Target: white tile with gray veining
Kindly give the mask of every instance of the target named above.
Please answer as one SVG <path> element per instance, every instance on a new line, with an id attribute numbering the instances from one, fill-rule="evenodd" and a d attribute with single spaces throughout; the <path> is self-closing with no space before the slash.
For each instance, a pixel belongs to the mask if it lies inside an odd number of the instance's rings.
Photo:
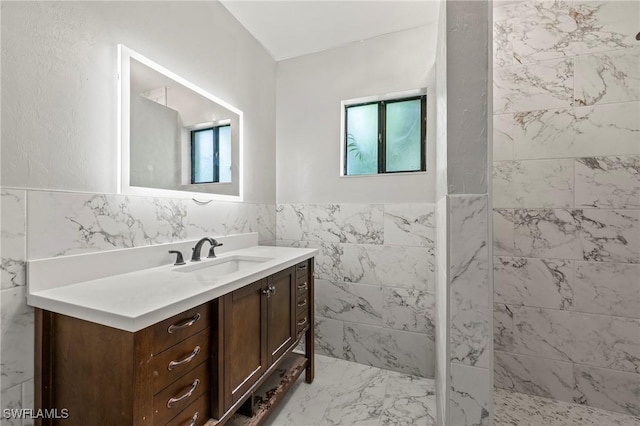
<path id="1" fill-rule="evenodd" d="M 367 244 L 383 244 L 383 206 L 379 204 L 309 204 L 308 209 L 308 239 L 316 241 Z"/>
<path id="2" fill-rule="evenodd" d="M 597 315 L 568 311 L 499 304 L 494 306 L 494 337 L 495 349 L 524 355 L 535 356 L 630 372 L 640 373 L 640 320 L 628 318 Z"/>
<path id="3" fill-rule="evenodd" d="M 344 328 L 343 321 L 325 318 L 317 316 L 315 318 L 315 347 L 316 353 L 337 358 L 344 358 L 344 351 L 343 347 L 344 339 Z"/>
<path id="4" fill-rule="evenodd" d="M 0 397 L 2 412 L 1 422 L 2 426 L 22 426 L 22 420 L 17 416 L 13 416 L 11 411 L 7 414 L 4 410 L 21 410 L 23 408 L 34 408 L 32 407 L 24 407 L 22 404 L 22 400 L 21 385 L 14 385 L 16 386 L 9 387 L 5 389 L 4 386 L 0 394 Z"/>
<path id="5" fill-rule="evenodd" d="M 27 381 L 22 384 L 22 406 L 25 408 L 36 408 L 35 403 L 35 384 L 33 378 L 32 380 Z M 35 423 L 34 419 L 23 419 L 22 426 L 33 426 Z"/>
<path id="6" fill-rule="evenodd" d="M 272 242 L 276 240 L 276 209 L 275 204 L 256 204 L 257 212 L 257 231 L 259 234 L 259 242 Z"/>
<path id="7" fill-rule="evenodd" d="M 493 254 L 501 256 L 512 256 L 516 255 L 515 242 L 515 223 L 516 217 L 514 209 L 493 209 Z"/>
<path id="8" fill-rule="evenodd" d="M 387 372 L 387 381 L 380 426 L 393 425 L 418 425 L 427 426 L 435 424 L 436 419 L 435 390 L 435 384 L 433 380 L 391 372 Z"/>
<path id="9" fill-rule="evenodd" d="M 1 212 L 0 229 L 1 237 L 0 244 L 1 262 L 0 266 L 1 274 L 0 289 L 4 289 L 19 286 L 25 286 L 26 235 L 26 195 L 25 191 L 3 189 L 0 194 Z"/>
<path id="10" fill-rule="evenodd" d="M 494 392 L 495 426 L 618 426 L 640 426 L 640 417 L 634 417 L 600 409 L 536 396 L 496 389 Z"/>
<path id="11" fill-rule="evenodd" d="M 510 211 L 513 216 L 515 251 L 518 255 L 528 257 L 556 258 L 582 260 L 581 222 L 579 211 L 564 209 L 518 209 Z"/>
<path id="12" fill-rule="evenodd" d="M 122 248 L 136 247 L 186 239 L 185 220 L 186 210 L 183 200 L 177 200 L 128 196 L 32 191 L 28 193 L 28 205 L 27 222 L 28 258 L 33 259 Z"/>
<path id="13" fill-rule="evenodd" d="M 450 196 L 449 236 L 449 276 L 450 298 L 449 305 L 450 327 L 449 341 L 452 361 L 469 365 L 488 368 L 491 354 L 491 331 L 489 327 L 491 315 L 488 278 L 489 270 L 489 256 L 487 236 L 488 228 L 488 197 L 484 195 L 470 195 L 466 196 Z"/>
<path id="14" fill-rule="evenodd" d="M 383 311 L 383 295 L 382 288 L 378 286 L 367 285 L 352 283 L 334 282 L 321 279 L 315 280 L 315 306 L 316 314 L 321 317 L 380 326 L 382 325 Z"/>
<path id="15" fill-rule="evenodd" d="M 636 374 L 632 373 L 575 364 L 574 368 L 574 372 L 576 387 L 580 395 L 576 401 L 600 408 L 613 411 L 629 414 L 640 417 L 640 382 L 640 374 Z M 638 420 L 640 424 L 640 418 Z"/>
<path id="16" fill-rule="evenodd" d="M 515 123 L 514 114 L 497 114 L 493 116 L 493 161 L 514 160 L 514 149 Z"/>
<path id="17" fill-rule="evenodd" d="M 383 299 L 382 314 L 383 325 L 389 328 L 426 334 L 433 340 L 435 340 L 435 326 L 436 322 L 435 313 L 435 294 L 424 291 L 412 289 L 383 287 L 382 290 Z"/>
<path id="18" fill-rule="evenodd" d="M 638 9 L 637 2 L 579 1 L 581 2 L 557 1 L 555 2 L 527 2 L 494 8 L 494 65 L 498 67 L 535 62 L 545 60 L 630 47 L 634 46 L 633 34 L 637 24 Z"/>
<path id="19" fill-rule="evenodd" d="M 565 108 L 573 105 L 573 73 L 573 59 L 562 59 L 541 62 L 536 64 L 520 65 L 494 69 L 493 82 L 494 106 L 494 113 L 500 113 L 530 111 L 542 109 Z"/>
<path id="20" fill-rule="evenodd" d="M 276 231 L 277 239 L 288 240 L 306 240 L 308 236 L 308 206 L 305 204 L 276 204 Z"/>
<path id="21" fill-rule="evenodd" d="M 574 280 L 574 271 L 573 262 L 559 259 L 545 259 L 514 257 L 496 257 L 494 259 L 494 303 L 501 303 L 558 309 L 571 309 L 575 301 Z"/>
<path id="22" fill-rule="evenodd" d="M 539 208 L 551 207 L 560 208 L 573 207 L 574 197 L 574 159 L 552 159 L 550 160 L 500 161 L 493 163 L 493 185 L 494 191 L 493 206 L 499 208 L 516 208 L 520 207 Z"/>
<path id="23" fill-rule="evenodd" d="M 448 419 L 446 405 L 449 395 L 449 368 L 450 364 L 449 351 L 449 345 L 443 342 L 449 342 L 448 309 L 448 222 L 448 195 L 437 201 L 435 208 L 436 218 L 436 275 L 437 279 L 435 292 L 436 296 L 435 310 L 436 318 L 436 341 L 440 343 L 436 347 L 435 374 L 437 387 L 436 392 L 436 399 L 438 412 L 443 414 L 439 416 L 437 424 L 443 426 Z"/>
<path id="24" fill-rule="evenodd" d="M 545 109 L 527 112 L 520 112 L 513 115 L 514 124 L 513 131 L 513 151 L 515 159 L 563 158 L 621 155 L 640 155 L 640 119 L 640 102 L 625 102 L 564 109 Z"/>
<path id="25" fill-rule="evenodd" d="M 576 211 L 581 223 L 580 238 L 582 242 L 583 259 L 610 262 L 640 263 L 640 210 L 624 210 L 585 209 Z"/>
<path id="26" fill-rule="evenodd" d="M 34 309 L 28 306 L 26 302 L 26 292 L 25 285 L 2 290 L 0 296 L 0 310 L 1 338 L 2 344 L 0 358 L 1 385 L 3 390 L 34 377 L 34 343 L 35 339 L 34 334 L 35 323 L 34 314 Z"/>
<path id="27" fill-rule="evenodd" d="M 640 100 L 640 47 L 632 48 L 578 57 L 575 60 L 575 105 L 591 105 L 605 103 L 636 101 Z"/>
<path id="28" fill-rule="evenodd" d="M 342 253 L 340 260 L 340 274 L 343 281 L 379 285 L 393 287 L 411 288 L 427 290 L 433 287 L 434 275 L 433 256 L 426 247 L 386 246 L 365 245 L 341 244 Z"/>
<path id="29" fill-rule="evenodd" d="M 418 204 L 384 204 L 384 244 L 389 245 L 421 246 L 433 249 L 435 246 L 435 219 L 434 204 L 420 203 Z"/>
<path id="30" fill-rule="evenodd" d="M 489 370 L 455 363 L 451 364 L 451 383 L 449 407 L 451 414 L 451 425 L 474 425 L 483 426 L 491 424 L 491 415 L 490 411 L 491 401 L 491 380 Z"/>
<path id="31" fill-rule="evenodd" d="M 344 332 L 344 348 L 345 359 L 390 370 L 426 377 L 434 377 L 434 355 L 435 345 L 426 335 L 354 323 L 345 323 Z"/>
<path id="32" fill-rule="evenodd" d="M 494 365 L 494 373 L 495 387 L 517 392 L 537 395 L 572 402 L 578 398 L 579 394 L 575 387 L 573 363 L 510 353 L 495 350 Z"/>
<path id="33" fill-rule="evenodd" d="M 597 157 L 579 158 L 575 160 L 575 207 L 589 207 L 623 209 L 627 208 L 640 209 L 640 156 L 626 156 L 624 157 Z"/>
<path id="34" fill-rule="evenodd" d="M 573 309 L 578 311 L 606 315 L 614 315 L 635 318 L 640 318 L 640 264 L 611 263 L 595 262 L 577 262 L 575 264 L 575 280 L 573 284 Z"/>
<path id="35" fill-rule="evenodd" d="M 258 232 L 257 211 L 258 205 L 248 203 L 226 202 L 214 202 L 203 205 L 196 203 L 191 200 L 185 200 L 186 214 L 183 220 L 185 224 L 187 238 L 198 239 L 204 236 L 227 235 L 252 232 Z"/>

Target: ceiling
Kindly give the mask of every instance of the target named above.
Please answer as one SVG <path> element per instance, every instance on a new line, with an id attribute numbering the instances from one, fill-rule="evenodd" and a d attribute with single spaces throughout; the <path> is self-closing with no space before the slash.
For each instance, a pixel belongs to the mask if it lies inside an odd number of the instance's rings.
<path id="1" fill-rule="evenodd" d="M 437 22 L 440 0 L 415 0 L 409 1 L 399 0 L 377 1 L 357 0 L 255 0 L 249 1 L 231 0 L 220 1 L 250 33 L 262 44 L 275 60 L 281 60 L 333 48 L 349 43 Z"/>

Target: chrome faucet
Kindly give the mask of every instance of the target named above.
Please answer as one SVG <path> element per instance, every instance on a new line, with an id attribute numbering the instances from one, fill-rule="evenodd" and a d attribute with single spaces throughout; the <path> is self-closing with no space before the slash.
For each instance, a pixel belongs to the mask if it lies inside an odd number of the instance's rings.
<path id="1" fill-rule="evenodd" d="M 191 261 L 200 261 L 201 250 L 204 243 L 208 241 L 211 245 L 208 254 L 207 258 L 214 258 L 216 257 L 214 249 L 223 245 L 222 243 L 218 243 L 215 239 L 208 237 L 204 237 L 197 242 L 195 246 L 192 250 L 193 250 Z"/>

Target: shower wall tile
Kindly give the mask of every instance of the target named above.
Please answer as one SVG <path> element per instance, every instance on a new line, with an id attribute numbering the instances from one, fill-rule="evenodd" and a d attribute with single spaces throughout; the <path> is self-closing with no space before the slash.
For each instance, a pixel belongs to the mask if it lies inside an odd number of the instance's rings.
<path id="1" fill-rule="evenodd" d="M 571 309 L 575 301 L 574 274 L 574 266 L 572 261 L 515 257 L 496 257 L 494 259 L 494 302 L 512 305 L 523 305 L 535 307 L 542 307 L 556 309 Z"/>
<path id="2" fill-rule="evenodd" d="M 512 134 L 514 159 L 568 158 L 598 156 L 633 155 L 640 155 L 640 146 L 638 139 L 640 132 L 640 102 L 626 102 L 562 109 L 544 109 L 527 112 L 519 112 L 512 115 L 514 123 Z"/>
<path id="3" fill-rule="evenodd" d="M 491 373 L 488 369 L 474 367 L 453 363 L 451 367 L 450 405 L 451 415 L 451 425 L 473 425 L 482 426 L 491 424 L 491 416 L 490 411 L 492 403 L 491 380 Z"/>
<path id="4" fill-rule="evenodd" d="M 575 59 L 575 99 L 576 105 L 591 105 L 605 103 L 636 101 L 640 100 L 640 47 L 626 49 L 584 56 L 580 56 Z"/>
<path id="5" fill-rule="evenodd" d="M 308 240 L 308 220 L 309 216 L 308 211 L 308 205 L 304 204 L 276 204 L 276 231 L 277 239 L 288 240 Z"/>
<path id="6" fill-rule="evenodd" d="M 573 363 L 510 353 L 495 350 L 494 365 L 495 385 L 500 388 L 522 393 L 530 394 L 572 402 L 576 400 L 578 395 L 575 385 Z"/>
<path id="7" fill-rule="evenodd" d="M 606 315 L 613 315 L 634 318 L 640 318 L 640 264 L 611 263 L 595 262 L 575 262 L 575 276 L 573 296 L 573 308 L 578 311 Z"/>
<path id="8" fill-rule="evenodd" d="M 575 210 L 557 209 L 519 209 L 512 211 L 513 217 L 515 250 L 520 256 L 531 257 L 574 259 L 579 260 L 583 259 L 580 235 L 580 219 L 578 214 Z"/>
<path id="9" fill-rule="evenodd" d="M 624 157 L 601 157 L 579 158 L 575 160 L 575 201 L 576 207 L 589 207 L 622 209 L 627 208 L 640 209 L 640 156 L 626 156 Z"/>
<path id="10" fill-rule="evenodd" d="M 1 262 L 0 267 L 1 272 L 0 289 L 5 289 L 25 285 L 26 236 L 26 192 L 24 191 L 3 189 L 0 193 L 0 202 L 2 206 L 1 212 L 0 225 L 1 238 L 0 243 Z"/>
<path id="11" fill-rule="evenodd" d="M 356 362 L 395 371 L 426 377 L 434 377 L 434 359 L 435 343 L 425 335 L 355 323 L 345 323 L 344 332 L 344 341 L 345 359 Z"/>
<path id="12" fill-rule="evenodd" d="M 383 314 L 383 293 L 381 287 L 351 283 L 332 282 L 320 279 L 315 281 L 315 304 L 316 314 L 321 317 L 381 326 Z"/>
<path id="13" fill-rule="evenodd" d="M 514 159 L 514 147 L 515 123 L 514 114 L 497 114 L 493 116 L 493 161 L 512 160 Z"/>
<path id="14" fill-rule="evenodd" d="M 433 249 L 435 246 L 435 219 L 434 204 L 421 203 L 419 204 L 384 204 L 384 243 L 388 245 L 421 246 Z"/>
<path id="15" fill-rule="evenodd" d="M 508 209 L 493 209 L 493 251 L 494 255 L 507 256 L 511 256 L 516 255 L 515 244 L 515 224 L 514 226 L 515 217 L 514 210 Z"/>
<path id="16" fill-rule="evenodd" d="M 566 207 L 573 207 L 574 199 L 574 159 L 552 159 L 550 160 L 505 161 L 493 162 L 493 184 L 494 192 L 493 205 L 497 208 L 538 207 L 542 208 L 547 207 L 561 208 Z"/>
<path id="17" fill-rule="evenodd" d="M 496 350 L 563 361 L 567 361 L 599 367 L 636 373 L 640 373 L 640 320 L 626 318 L 512 305 L 496 304 L 494 315 L 494 340 Z"/>
<path id="18" fill-rule="evenodd" d="M 574 365 L 574 371 L 575 381 L 579 394 L 576 402 L 582 403 L 607 410 L 626 413 L 640 417 L 640 397 L 640 374 L 636 374 L 607 369 L 590 367 L 581 365 Z"/>
<path id="19" fill-rule="evenodd" d="M 389 328 L 426 334 L 435 341 L 435 326 L 436 322 L 435 313 L 435 294 L 424 291 L 412 289 L 398 288 L 390 288 L 384 287 L 382 290 L 383 299 L 382 310 L 382 315 L 383 325 Z"/>
<path id="20" fill-rule="evenodd" d="M 383 244 L 383 205 L 355 204 L 310 204 L 308 208 L 308 236 L 309 240 L 332 242 L 367 244 Z"/>
<path id="21" fill-rule="evenodd" d="M 581 228 L 580 237 L 582 241 L 584 259 L 609 262 L 617 262 L 640 263 L 640 210 L 616 210 L 594 209 L 585 209 L 577 212 L 580 216 Z"/>
<path id="22" fill-rule="evenodd" d="M 495 114 L 511 112 L 531 111 L 540 109 L 565 108 L 573 105 L 573 88 L 574 68 L 573 59 L 560 59 L 541 62 L 534 64 L 513 66 L 494 69 L 493 83 L 494 109 Z"/>
<path id="23" fill-rule="evenodd" d="M 449 196 L 450 210 L 448 223 L 450 231 L 449 258 L 449 297 L 451 357 L 452 361 L 474 366 L 488 368 L 490 361 L 490 332 L 489 328 L 491 309 L 489 302 L 489 285 L 488 280 L 489 266 L 487 232 L 488 228 L 488 197 L 484 195 Z"/>
<path id="24" fill-rule="evenodd" d="M 549 1 L 547 2 L 526 2 L 516 5 L 494 8 L 494 65 L 498 67 L 539 61 L 566 56 L 573 56 L 635 46 L 633 36 L 637 30 L 635 25 L 640 14 L 637 2 L 616 1 Z"/>
<path id="25" fill-rule="evenodd" d="M 0 362 L 1 386 L 3 390 L 26 381 L 34 377 L 34 345 L 35 337 L 34 333 L 35 321 L 33 308 L 27 306 L 25 285 L 2 290 L 0 296 L 0 310 L 1 338 L 2 344 L 0 356 Z"/>
<path id="26" fill-rule="evenodd" d="M 449 197 L 445 196 L 438 201 L 435 206 L 436 220 L 436 254 L 435 258 L 436 264 L 436 287 L 435 291 L 436 299 L 435 307 L 436 319 L 436 342 L 449 342 L 449 323 L 448 319 L 449 313 L 447 307 L 449 302 L 448 269 L 448 201 Z M 449 397 L 450 381 L 450 360 L 448 344 L 438 344 L 436 348 L 436 361 L 435 372 L 437 389 L 436 396 L 439 420 L 437 424 L 441 426 L 448 422 L 449 418 L 447 406 Z"/>

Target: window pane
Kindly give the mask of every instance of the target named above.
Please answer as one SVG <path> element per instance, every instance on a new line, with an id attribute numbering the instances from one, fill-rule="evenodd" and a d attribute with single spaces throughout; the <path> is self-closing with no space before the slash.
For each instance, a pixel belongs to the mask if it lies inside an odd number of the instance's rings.
<path id="1" fill-rule="evenodd" d="M 421 101 L 417 99 L 415 100 L 387 103 L 386 108 L 386 172 L 411 171 L 416 171 L 421 169 Z"/>
<path id="2" fill-rule="evenodd" d="M 194 132 L 193 148 L 193 183 L 208 183 L 213 181 L 213 172 L 214 162 L 213 153 L 214 151 L 213 146 L 214 142 L 212 129 Z"/>
<path id="3" fill-rule="evenodd" d="M 231 182 L 231 126 L 224 126 L 219 128 L 219 182 Z"/>
<path id="4" fill-rule="evenodd" d="M 346 160 L 347 168 L 347 175 L 377 174 L 378 170 L 378 105 L 375 104 L 361 106 L 347 107 L 346 111 L 347 115 L 347 121 L 346 125 L 347 135 L 347 156 Z"/>

